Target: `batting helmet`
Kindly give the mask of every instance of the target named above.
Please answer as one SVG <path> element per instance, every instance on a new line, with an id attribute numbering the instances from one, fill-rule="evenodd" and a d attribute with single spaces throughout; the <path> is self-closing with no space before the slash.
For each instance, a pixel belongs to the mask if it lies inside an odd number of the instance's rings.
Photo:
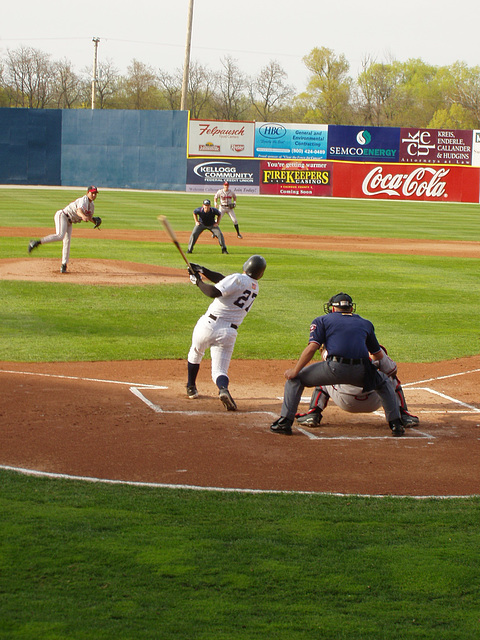
<path id="1" fill-rule="evenodd" d="M 324 304 L 324 310 L 326 314 L 332 312 L 332 307 L 342 311 L 344 310 L 348 313 L 356 311 L 356 305 L 353 301 L 350 295 L 340 292 L 330 298 L 328 302 Z"/>
<path id="2" fill-rule="evenodd" d="M 263 275 L 266 268 L 266 260 L 260 255 L 253 255 L 244 263 L 243 267 L 243 271 L 248 275 L 256 280 L 260 279 Z"/>

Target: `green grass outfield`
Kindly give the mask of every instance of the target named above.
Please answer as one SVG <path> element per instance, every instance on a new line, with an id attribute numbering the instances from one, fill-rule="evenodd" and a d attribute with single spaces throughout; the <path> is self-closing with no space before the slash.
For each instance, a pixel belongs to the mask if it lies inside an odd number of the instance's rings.
<path id="1" fill-rule="evenodd" d="M 30 477 L 0 470 L 0 639 L 44 640 L 237 639 L 349 639 L 468 639 L 480 637 L 479 498 L 453 499 L 367 498 L 293 494 L 237 494 L 94 484 L 86 482 Z M 269 262 L 258 300 L 238 335 L 235 358 L 296 358 L 307 342 L 310 321 L 323 311 L 323 302 L 341 289 L 356 298 L 359 313 L 373 321 L 380 339 L 399 362 L 427 362 L 479 354 L 479 260 L 473 259 L 232 247 L 227 257 L 201 238 L 194 254 L 195 260 L 226 273 L 238 270 L 250 253 L 261 252 Z M 0 360 L 37 361 L 185 358 L 194 324 L 209 302 L 191 285 L 131 287 L 90 287 L 77 285 L 0 281 Z M 240 197 L 237 212 L 242 232 L 471 240 L 480 241 L 479 205 Z M 158 214 L 166 213 L 176 230 L 191 231 L 192 210 L 204 197 L 199 195 L 101 191 L 95 205 L 108 228 L 159 229 Z M 53 213 L 80 194 L 78 190 L 1 189 L 0 226 L 53 227 Z M 171 243 L 108 241 L 93 230 L 91 240 L 76 238 L 74 229 L 71 258 L 121 259 L 181 268 L 179 254 Z M 25 237 L 0 237 L 0 258 L 27 257 Z M 60 244 L 41 247 L 34 257 L 60 257 Z M 223 224 L 227 233 L 234 231 L 228 218 Z"/>

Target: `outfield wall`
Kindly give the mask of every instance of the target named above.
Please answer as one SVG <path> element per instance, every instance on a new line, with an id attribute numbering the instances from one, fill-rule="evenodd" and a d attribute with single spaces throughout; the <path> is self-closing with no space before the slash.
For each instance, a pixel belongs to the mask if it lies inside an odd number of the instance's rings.
<path id="1" fill-rule="evenodd" d="M 187 112 L 169 111 L 17 109 L 0 108 L 0 183 L 26 185 L 62 185 L 71 186 L 97 184 L 103 187 L 161 190 L 185 190 L 186 166 Z"/>
<path id="2" fill-rule="evenodd" d="M 187 111 L 103 110 L 45 110 L 0 108 L 0 184 L 77 186 L 95 184 L 101 187 L 181 191 L 214 195 L 226 178 L 237 193 L 266 195 L 301 196 L 467 202 L 480 202 L 480 131 L 322 125 L 189 120 Z"/>

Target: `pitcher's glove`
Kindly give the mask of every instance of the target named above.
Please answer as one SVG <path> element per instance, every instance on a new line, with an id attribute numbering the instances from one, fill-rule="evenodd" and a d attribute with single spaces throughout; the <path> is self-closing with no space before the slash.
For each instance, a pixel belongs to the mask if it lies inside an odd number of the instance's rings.
<path id="1" fill-rule="evenodd" d="M 233 209 L 236 207 L 236 203 L 230 203 L 232 204 L 228 204 L 228 208 Z"/>
<path id="2" fill-rule="evenodd" d="M 99 228 L 102 223 L 102 221 L 101 217 L 92 217 L 92 221 L 94 224 L 94 229 L 95 229 Z"/>

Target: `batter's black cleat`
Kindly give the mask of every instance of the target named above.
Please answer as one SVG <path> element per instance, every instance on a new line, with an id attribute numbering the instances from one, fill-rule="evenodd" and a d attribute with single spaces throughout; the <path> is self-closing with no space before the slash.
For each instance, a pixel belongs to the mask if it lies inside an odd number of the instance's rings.
<path id="1" fill-rule="evenodd" d="M 298 423 L 304 426 L 315 427 L 319 426 L 322 419 L 322 415 L 321 411 L 318 407 L 314 407 L 316 408 L 311 409 L 306 413 L 297 413 L 295 417 Z"/>
<path id="2" fill-rule="evenodd" d="M 187 385 L 186 389 L 188 398 L 193 399 L 195 399 L 199 397 L 198 391 L 195 385 Z"/>
<path id="3" fill-rule="evenodd" d="M 228 411 L 237 411 L 237 406 L 230 393 L 227 388 L 221 388 L 219 391 L 219 397 L 221 401 L 225 407 Z"/>
<path id="4" fill-rule="evenodd" d="M 61 273 L 67 273 L 67 264 L 62 264 L 61 267 Z"/>
<path id="5" fill-rule="evenodd" d="M 191 254 L 194 252 L 191 250 L 187 250 L 187 254 Z"/>
<path id="6" fill-rule="evenodd" d="M 227 254 L 229 253 L 227 249 L 222 249 L 222 254 Z"/>
<path id="7" fill-rule="evenodd" d="M 404 427 L 408 428 L 416 426 L 418 426 L 420 421 L 418 417 L 413 415 L 408 412 L 402 409 L 401 414 L 401 420 Z"/>
<path id="8" fill-rule="evenodd" d="M 405 429 L 402 423 L 401 419 L 395 419 L 397 420 L 390 421 L 389 424 L 393 436 L 400 437 L 398 436 L 403 436 L 405 432 Z"/>
<path id="9" fill-rule="evenodd" d="M 292 428 L 293 420 L 289 419 L 285 417 L 280 417 L 270 426 L 270 430 L 275 433 L 287 435 L 292 435 Z"/>
<path id="10" fill-rule="evenodd" d="M 243 237 L 239 232 L 237 235 L 238 240 L 239 239 L 243 239 Z"/>
<path id="11" fill-rule="evenodd" d="M 39 240 L 32 240 L 29 242 L 28 249 L 28 253 L 30 253 L 41 244 L 41 241 Z"/>

